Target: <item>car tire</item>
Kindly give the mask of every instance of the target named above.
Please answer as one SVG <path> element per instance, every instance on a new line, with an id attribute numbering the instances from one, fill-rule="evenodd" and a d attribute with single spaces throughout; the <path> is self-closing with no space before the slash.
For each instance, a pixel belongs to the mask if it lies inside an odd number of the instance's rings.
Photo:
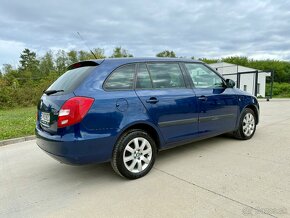
<path id="1" fill-rule="evenodd" d="M 245 108 L 241 114 L 239 122 L 239 126 L 237 130 L 233 132 L 234 137 L 238 139 L 245 140 L 252 138 L 256 130 L 256 123 L 257 123 L 256 119 L 257 119 L 255 114 L 253 110 L 249 108 Z"/>
<path id="2" fill-rule="evenodd" d="M 130 179 L 137 179 L 142 177 L 146 175 L 150 171 L 154 164 L 157 152 L 156 144 L 150 135 L 146 132 L 142 130 L 138 129 L 133 129 L 123 134 L 117 142 L 114 148 L 111 163 L 112 167 L 116 173 L 123 177 Z"/>

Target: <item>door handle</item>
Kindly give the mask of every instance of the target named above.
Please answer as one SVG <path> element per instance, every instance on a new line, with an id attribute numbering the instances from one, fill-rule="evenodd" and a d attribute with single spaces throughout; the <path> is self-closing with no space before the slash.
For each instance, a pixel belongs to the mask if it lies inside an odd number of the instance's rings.
<path id="1" fill-rule="evenodd" d="M 197 100 L 206 101 L 207 99 L 207 97 L 205 96 L 201 96 L 197 98 L 199 99 Z"/>
<path id="2" fill-rule="evenodd" d="M 159 100 L 155 97 L 151 97 L 147 100 L 146 101 L 147 103 L 156 104 Z"/>

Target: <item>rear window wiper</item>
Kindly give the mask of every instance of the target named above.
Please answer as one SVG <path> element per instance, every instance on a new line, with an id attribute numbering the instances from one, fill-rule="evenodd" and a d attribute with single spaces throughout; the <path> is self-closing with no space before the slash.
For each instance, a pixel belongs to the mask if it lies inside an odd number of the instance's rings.
<path id="1" fill-rule="evenodd" d="M 64 92 L 64 90 L 47 90 L 42 92 L 45 93 L 47 95 L 55 94 L 56 93 L 60 92 Z"/>

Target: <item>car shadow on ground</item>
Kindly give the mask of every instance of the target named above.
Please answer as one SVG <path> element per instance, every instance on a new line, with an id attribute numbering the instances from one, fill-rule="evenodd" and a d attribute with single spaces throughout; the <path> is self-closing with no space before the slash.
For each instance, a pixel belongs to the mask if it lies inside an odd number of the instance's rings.
<path id="1" fill-rule="evenodd" d="M 85 182 L 94 181 L 114 181 L 118 182 L 123 181 L 129 181 L 126 179 L 121 177 L 114 172 L 112 168 L 110 163 L 105 163 L 75 166 L 63 164 L 53 161 L 55 162 L 50 162 L 50 166 L 46 173 L 58 174 L 57 175 L 67 182 L 72 181 L 87 181 Z M 185 155 L 189 153 L 199 155 L 198 153 L 204 149 L 208 150 L 224 144 L 220 142 L 231 140 L 235 141 L 236 140 L 227 135 L 223 135 L 212 138 L 203 140 L 188 144 L 183 145 L 159 152 L 157 156 L 157 160 L 155 165 L 160 164 L 169 160 L 173 157 L 176 159 L 181 158 Z"/>
<path id="2" fill-rule="evenodd" d="M 222 135 L 207 139 L 205 139 L 191 143 L 186 144 L 168 149 L 160 151 L 158 154 L 157 161 L 160 162 L 173 156 L 178 157 L 179 155 L 182 159 L 183 154 L 198 152 L 204 150 L 204 149 L 209 150 L 213 148 L 217 148 L 217 146 L 223 146 L 222 142 L 229 141 L 237 141 L 230 135 L 225 135 L 227 134 L 223 135 Z"/>

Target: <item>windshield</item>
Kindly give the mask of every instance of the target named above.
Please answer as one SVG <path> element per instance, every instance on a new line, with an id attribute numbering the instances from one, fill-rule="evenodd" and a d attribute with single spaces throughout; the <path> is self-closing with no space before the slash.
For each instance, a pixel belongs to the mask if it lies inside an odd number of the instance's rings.
<path id="1" fill-rule="evenodd" d="M 83 81 L 92 71 L 95 67 L 89 66 L 85 66 L 87 67 L 74 68 L 76 69 L 69 70 L 66 72 L 55 81 L 46 91 L 46 92 L 50 90 L 62 90 L 62 91 L 57 93 L 62 94 L 63 94 L 74 91 Z"/>

